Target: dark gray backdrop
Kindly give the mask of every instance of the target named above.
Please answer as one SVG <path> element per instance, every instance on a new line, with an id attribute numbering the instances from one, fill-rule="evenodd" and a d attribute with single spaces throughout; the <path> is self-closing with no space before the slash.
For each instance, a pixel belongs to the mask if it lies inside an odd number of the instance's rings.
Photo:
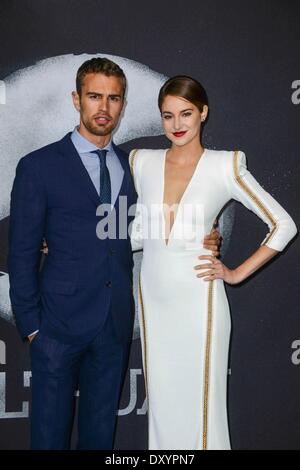
<path id="1" fill-rule="evenodd" d="M 135 60 L 166 76 L 183 73 L 197 77 L 206 88 L 210 99 L 210 117 L 204 133 L 204 145 L 211 148 L 224 149 L 241 148 L 247 155 L 249 169 L 261 183 L 290 213 L 299 227 L 299 149 L 300 87 L 299 51 L 300 47 L 300 5 L 298 1 L 260 0 L 247 1 L 231 0 L 224 2 L 217 0 L 161 1 L 69 0 L 0 0 L 0 81 L 21 68 L 34 65 L 36 61 L 59 55 L 103 52 Z M 228 405 L 233 449 L 300 449 L 300 373 L 299 264 L 299 244 L 297 239 L 289 249 L 242 285 L 227 288 L 232 313 L 233 329 L 231 349 Z M 26 371 L 30 371 L 28 347 L 21 342 L 13 325 L 0 318 L 0 356 L 0 449 L 27 449 L 29 425 L 26 408 L 30 393 Z M 137 373 L 137 401 L 131 413 L 119 417 L 116 444 L 117 449 L 146 448 L 146 416 L 142 408 L 144 398 L 139 339 L 134 339 L 130 364 L 132 376 Z M 224 262 L 233 267 L 253 251 L 264 237 L 266 229 L 256 217 L 236 203 L 233 232 Z M 6 272 L 8 216 L 0 221 L 0 270 Z M 157 147 L 167 144 L 161 136 L 124 143 L 125 150 L 140 146 Z M 134 380 L 128 374 L 120 408 L 126 408 L 135 391 Z M 27 117 L 19 114 L 15 108 L 15 139 L 18 140 L 18 124 Z M 0 128 L 0 139 L 6 138 Z M 1 113 L 5 104 L 0 104 Z"/>

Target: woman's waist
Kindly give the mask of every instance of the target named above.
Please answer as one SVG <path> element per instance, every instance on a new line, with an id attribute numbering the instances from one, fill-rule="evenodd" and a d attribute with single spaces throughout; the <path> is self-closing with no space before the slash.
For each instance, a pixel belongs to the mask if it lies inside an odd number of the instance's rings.
<path id="1" fill-rule="evenodd" d="M 176 243 L 172 240 L 167 241 L 161 240 L 160 242 L 154 243 L 144 243 L 143 252 L 143 259 L 147 258 L 152 259 L 154 258 L 159 259 L 166 259 L 171 261 L 180 262 L 181 259 L 184 262 L 189 259 L 196 258 L 201 255 L 211 255 L 212 251 L 205 248 L 201 244 L 197 244 L 188 242 L 184 243 Z"/>
<path id="2" fill-rule="evenodd" d="M 200 255 L 207 254 L 209 250 L 200 249 L 196 250 L 175 251 L 166 249 L 167 250 L 151 250 L 151 252 L 144 251 L 141 268 L 143 273 L 155 279 L 156 278 L 169 278 L 181 282 L 182 279 L 196 280 L 200 280 L 197 276 L 198 271 L 194 269 L 196 265 L 201 264 L 201 260 L 198 258 Z"/>

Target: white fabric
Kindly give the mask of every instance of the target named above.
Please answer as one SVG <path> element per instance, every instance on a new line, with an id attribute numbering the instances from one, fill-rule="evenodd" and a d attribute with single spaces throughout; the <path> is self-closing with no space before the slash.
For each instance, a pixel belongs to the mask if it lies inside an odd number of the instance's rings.
<path id="1" fill-rule="evenodd" d="M 138 212 L 134 222 L 131 236 L 133 249 L 144 249 L 141 270 L 141 294 L 139 309 L 144 367 L 149 409 L 149 449 L 202 449 L 205 436 L 207 449 L 230 449 L 226 402 L 228 354 L 231 326 L 230 312 L 223 281 L 215 280 L 210 283 L 196 277 L 195 265 L 200 263 L 198 255 L 211 253 L 202 247 L 201 238 L 210 231 L 214 221 L 226 203 L 233 197 L 255 213 L 273 229 L 272 224 L 258 206 L 254 193 L 277 226 L 267 246 L 281 251 L 296 232 L 295 224 L 286 212 L 256 181 L 246 168 L 245 156 L 241 151 L 234 157 L 234 152 L 206 150 L 201 157 L 189 184 L 181 200 L 168 244 L 164 240 L 164 220 L 162 207 L 164 187 L 164 173 L 166 150 L 140 150 L 129 154 L 139 201 L 146 210 Z M 184 211 L 188 204 L 200 207 L 200 220 L 188 215 L 182 219 Z M 147 231 L 151 224 L 162 228 L 160 238 L 150 239 Z M 208 324 L 209 288 L 212 288 L 211 307 L 211 325 Z M 209 364 L 208 387 L 206 391 L 204 373 Z M 207 352 L 207 331 L 211 331 L 211 342 Z M 193 229 L 197 233 L 194 241 L 188 237 Z M 203 425 L 206 410 L 207 428 Z M 188 232 L 181 234 L 181 228 L 186 228 Z M 150 214 L 153 204 L 157 209 Z M 205 397 L 208 404 L 204 406 Z"/>

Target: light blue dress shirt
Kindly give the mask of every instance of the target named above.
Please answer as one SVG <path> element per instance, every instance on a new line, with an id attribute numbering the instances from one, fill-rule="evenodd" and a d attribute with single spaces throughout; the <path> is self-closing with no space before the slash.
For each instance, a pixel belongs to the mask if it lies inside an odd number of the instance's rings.
<path id="1" fill-rule="evenodd" d="M 100 149 L 98 147 L 89 141 L 79 133 L 78 128 L 76 126 L 71 135 L 71 139 L 96 189 L 98 194 L 100 194 L 100 163 L 98 155 L 90 152 Z M 115 152 L 111 141 L 104 147 L 100 150 L 107 150 L 106 161 L 110 176 L 111 184 L 111 203 L 114 205 L 122 185 L 124 171 L 118 157 Z"/>

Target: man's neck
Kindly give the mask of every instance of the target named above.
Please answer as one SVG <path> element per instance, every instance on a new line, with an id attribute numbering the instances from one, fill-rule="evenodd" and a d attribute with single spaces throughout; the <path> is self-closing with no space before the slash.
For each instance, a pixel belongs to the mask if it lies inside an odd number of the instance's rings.
<path id="1" fill-rule="evenodd" d="M 80 134 L 80 135 L 99 148 L 104 148 L 110 141 L 112 136 L 110 134 L 103 136 L 93 135 L 95 134 L 90 133 L 87 129 L 82 126 L 78 125 L 80 126 L 77 129 Z"/>

